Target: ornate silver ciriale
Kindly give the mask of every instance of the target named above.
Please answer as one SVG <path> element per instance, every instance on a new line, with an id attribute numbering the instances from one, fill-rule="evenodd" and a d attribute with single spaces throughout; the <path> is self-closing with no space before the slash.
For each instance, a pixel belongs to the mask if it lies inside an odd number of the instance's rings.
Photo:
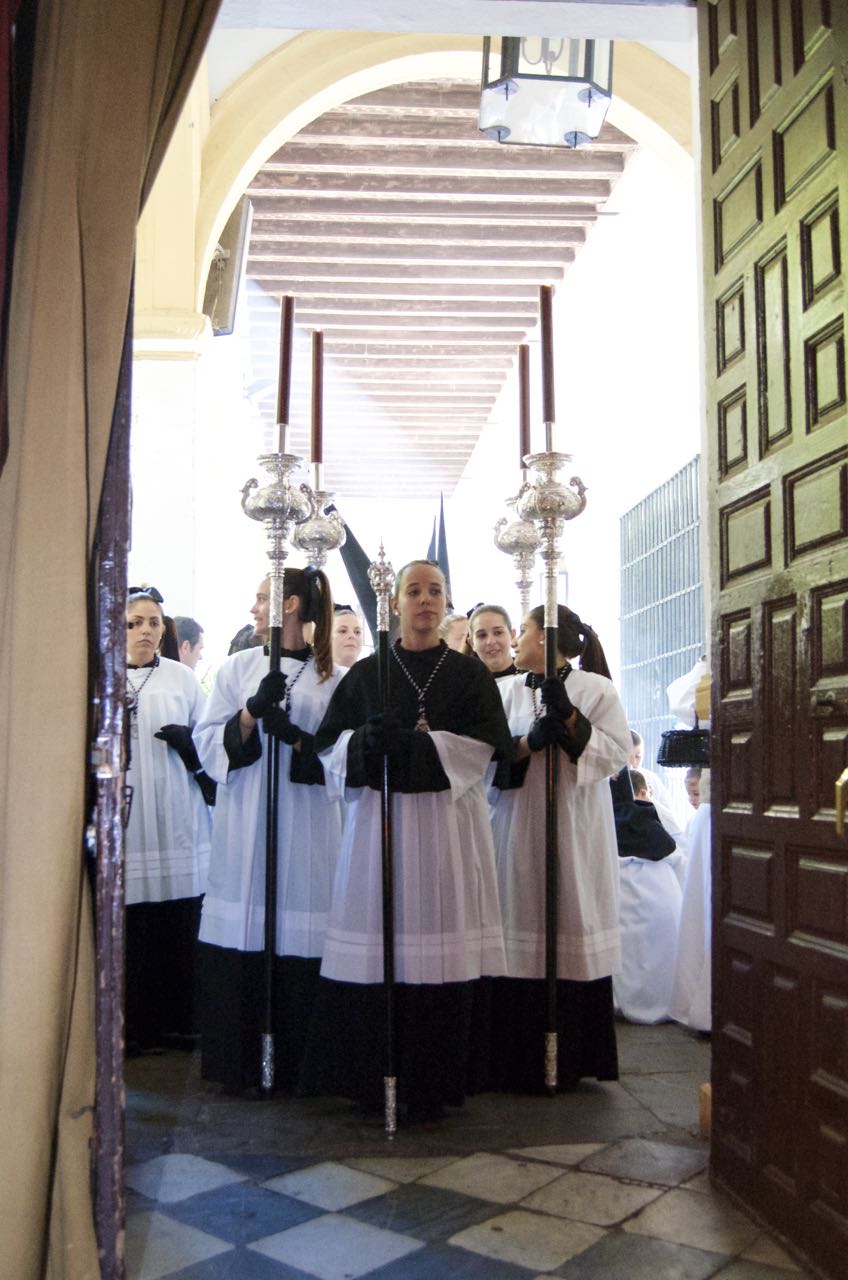
<path id="1" fill-rule="evenodd" d="M 381 540 L 377 559 L 369 565 L 368 575 L 370 584 L 375 593 L 377 600 L 377 627 L 378 631 L 388 632 L 390 628 L 390 616 L 389 603 L 394 583 L 394 573 L 391 563 L 386 559 L 384 546 Z"/>
<path id="2" fill-rule="evenodd" d="M 557 612 L 556 583 L 560 553 L 559 542 L 565 522 L 578 516 L 586 507 L 586 488 L 578 477 L 572 477 L 567 485 L 559 482 L 557 473 L 573 460 L 571 455 L 551 451 L 527 456 L 525 460 L 529 467 L 537 473 L 537 477 L 521 489 L 516 501 L 516 508 L 522 519 L 533 522 L 539 531 L 542 557 L 545 567 L 545 627 L 557 627 Z"/>
<path id="3" fill-rule="evenodd" d="M 334 495 L 317 488 L 312 491 L 315 505 L 315 514 L 296 527 L 292 537 L 293 544 L 306 554 L 308 563 L 316 569 L 322 569 L 326 563 L 329 552 L 339 548 L 344 544 L 346 537 L 344 522 L 336 511 L 327 513 L 325 509 L 330 503 Z"/>
<path id="4" fill-rule="evenodd" d="M 283 615 L 283 574 L 293 528 L 312 518 L 316 513 L 314 492 L 305 484 L 295 485 L 292 481 L 292 474 L 303 461 L 296 455 L 278 452 L 262 455 L 258 460 L 271 478 L 261 487 L 254 477 L 243 486 L 241 504 L 245 514 L 265 525 L 268 547 L 270 589 L 269 626 L 281 628 Z"/>
<path id="5" fill-rule="evenodd" d="M 571 455 L 556 452 L 551 447 L 552 424 L 546 423 L 547 451 L 524 457 L 524 464 L 536 474 L 522 486 L 513 502 L 520 520 L 535 529 L 545 570 L 544 619 L 546 637 L 545 675 L 552 675 L 548 638 L 552 632 L 556 635 L 558 620 L 557 582 L 560 553 L 559 544 L 565 522 L 578 516 L 586 507 L 586 489 L 579 477 L 572 477 L 566 485 L 558 480 L 558 472 L 573 461 Z M 549 985 L 556 982 L 556 944 L 558 909 L 556 889 L 557 880 L 556 805 L 556 761 L 550 748 L 547 753 L 546 800 L 546 981 Z M 544 1054 L 544 1073 L 546 1090 L 555 1093 L 558 1076 L 558 1032 L 549 1028 L 545 1033 Z"/>
<path id="6" fill-rule="evenodd" d="M 516 582 L 521 604 L 521 617 L 525 616 L 530 608 L 530 594 L 532 586 L 532 574 L 536 553 L 540 545 L 541 537 L 535 524 L 530 520 L 516 520 L 508 521 L 506 517 L 502 517 L 496 522 L 494 539 L 496 547 L 505 553 L 512 556 L 517 574 Z M 507 506 L 514 508 L 527 485 L 526 481 L 517 495 L 507 500 Z"/>
<path id="7" fill-rule="evenodd" d="M 388 1138 L 393 1140 L 397 1127 L 397 1078 L 395 1062 L 395 948 L 393 827 L 388 755 L 384 752 L 382 761 L 381 796 L 381 868 L 383 947 L 383 979 L 386 1003 L 386 1031 L 384 1089 L 384 1127 Z M 394 579 L 394 573 L 381 540 L 377 559 L 369 565 L 368 576 L 377 601 L 377 623 L 376 648 L 381 709 L 386 713 L 389 703 L 389 605 Z"/>

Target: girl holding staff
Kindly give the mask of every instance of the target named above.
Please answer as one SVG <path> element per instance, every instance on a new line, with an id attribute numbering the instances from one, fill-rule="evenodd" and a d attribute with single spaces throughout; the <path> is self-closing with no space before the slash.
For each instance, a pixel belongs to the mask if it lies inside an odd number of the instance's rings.
<path id="1" fill-rule="evenodd" d="M 555 1028 L 558 1044 L 557 1090 L 573 1087 L 584 1075 L 606 1080 L 618 1078 L 611 976 L 619 964 L 617 846 L 608 778 L 625 766 L 630 747 L 629 727 L 596 634 L 565 606 L 557 606 L 555 676 L 545 678 L 546 616 L 542 606 L 531 611 L 523 622 L 516 655 L 517 665 L 525 672 L 499 683 L 516 751 L 513 767 L 498 769 L 492 815 L 509 977 L 493 983 L 492 1086 L 512 1092 L 541 1092 L 544 1082 L 540 1049 L 547 1029 L 545 872 L 548 808 L 546 754 L 556 751 L 557 874 L 558 924 L 555 938 L 556 982 Z M 580 669 L 572 668 L 570 660 L 580 655 Z"/>
<path id="2" fill-rule="evenodd" d="M 316 739 L 331 795 L 347 796 L 348 812 L 322 966 L 319 994 L 302 1080 L 302 1092 L 348 1096 L 375 1110 L 383 1107 L 385 1028 L 381 803 L 383 760 L 388 756 L 394 859 L 394 1009 L 398 1107 L 411 1119 L 437 1114 L 443 1105 L 461 1105 L 465 1094 L 472 993 L 480 976 L 504 973 L 503 945 L 484 778 L 492 754 L 510 754 L 510 740 L 501 702 L 492 678 L 476 660 L 449 649 L 437 634 L 445 609 L 445 578 L 436 564 L 415 560 L 398 573 L 391 604 L 400 621 L 400 637 L 388 654 L 388 710 L 382 703 L 376 655 L 354 665 L 334 695 Z"/>
<path id="3" fill-rule="evenodd" d="M 318 976 L 337 854 L 341 840 L 341 804 L 327 797 L 321 766 L 312 751 L 313 737 L 343 671 L 333 666 L 331 654 L 332 601 L 326 576 L 318 570 L 287 567 L 283 575 L 283 603 L 279 670 L 273 668 L 267 646 L 235 653 L 223 663 L 196 734 L 198 751 L 210 775 L 219 782 L 209 880 L 200 926 L 202 1074 L 237 1094 L 260 1085 L 260 1030 L 263 1022 L 266 850 L 266 810 L 270 781 L 262 758 L 278 751 L 280 800 L 276 815 L 276 863 L 279 891 L 272 937 L 274 943 L 273 1030 L 276 1047 L 275 1083 L 285 1092 L 295 1085 Z M 268 631 L 269 579 L 260 584 L 254 614 L 259 632 Z M 315 623 L 314 649 L 305 643 L 304 625 Z"/>

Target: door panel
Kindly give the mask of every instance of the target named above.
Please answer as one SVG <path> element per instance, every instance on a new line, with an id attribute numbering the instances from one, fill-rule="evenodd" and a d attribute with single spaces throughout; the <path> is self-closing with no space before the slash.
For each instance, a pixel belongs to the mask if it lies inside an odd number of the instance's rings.
<path id="1" fill-rule="evenodd" d="M 848 843 L 835 835 L 834 782 L 848 762 L 848 425 L 846 391 L 844 266 L 848 229 L 848 6 L 824 0 L 714 0 L 699 7 L 709 450 L 715 500 L 710 513 L 713 587 L 713 805 L 715 970 L 713 1174 L 830 1276 L 844 1276 L 848 1244 Z"/>

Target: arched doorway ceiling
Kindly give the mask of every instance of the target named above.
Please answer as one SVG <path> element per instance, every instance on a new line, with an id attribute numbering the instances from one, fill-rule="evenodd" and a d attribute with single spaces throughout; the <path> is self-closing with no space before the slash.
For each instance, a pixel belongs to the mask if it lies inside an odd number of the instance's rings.
<path id="1" fill-rule="evenodd" d="M 247 266 L 251 372 L 256 404 L 269 425 L 275 418 L 280 297 L 288 292 L 296 297 L 296 342 L 292 401 L 293 448 L 303 452 L 310 411 L 308 330 L 323 331 L 327 474 L 332 487 L 350 497 L 377 497 L 383 492 L 452 493 L 514 363 L 517 347 L 535 327 L 540 283 L 561 284 L 638 142 L 610 120 L 596 143 L 574 150 L 501 146 L 477 131 L 479 41 L 456 37 L 346 35 L 341 41 L 313 32 L 290 41 L 236 85 L 215 116 L 204 156 L 204 182 L 209 156 L 236 162 L 240 133 L 242 165 L 215 222 L 246 192 L 254 208 Z M 269 63 L 275 64 L 277 111 L 267 102 Z M 639 132 L 640 106 L 625 103 L 622 113 Z M 249 100 L 265 121 L 247 126 Z"/>

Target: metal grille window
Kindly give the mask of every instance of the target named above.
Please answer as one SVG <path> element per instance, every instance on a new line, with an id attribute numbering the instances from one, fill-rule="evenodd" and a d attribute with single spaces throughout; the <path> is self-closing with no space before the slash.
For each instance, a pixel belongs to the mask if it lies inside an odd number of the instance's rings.
<path id="1" fill-rule="evenodd" d="M 666 691 L 669 682 L 686 673 L 706 651 L 699 535 L 699 457 L 694 460 L 630 510 L 621 518 L 621 694 L 630 724 L 642 734 L 645 743 L 644 764 L 654 770 L 661 733 L 675 723 L 668 710 Z"/>

